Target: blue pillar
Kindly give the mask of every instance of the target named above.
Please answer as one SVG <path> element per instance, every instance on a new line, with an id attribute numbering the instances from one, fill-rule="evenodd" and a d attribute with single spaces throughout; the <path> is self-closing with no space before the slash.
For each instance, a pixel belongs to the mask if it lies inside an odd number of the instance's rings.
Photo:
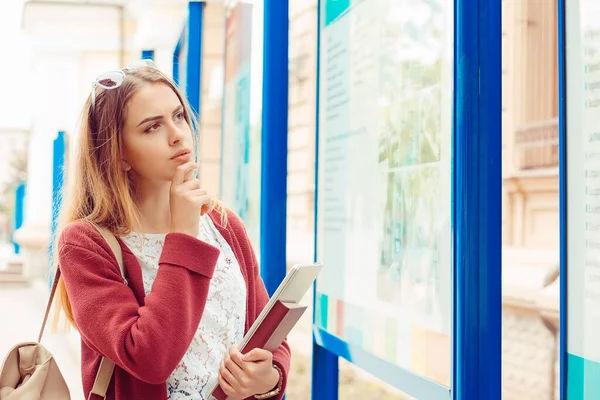
<path id="1" fill-rule="evenodd" d="M 25 191 L 26 185 L 24 181 L 17 186 L 15 193 L 14 219 L 14 228 L 13 232 L 21 228 L 23 223 L 24 215 L 24 205 Z M 20 254 L 20 245 L 13 241 L 14 250 L 15 254 Z"/>
<path id="2" fill-rule="evenodd" d="M 185 89 L 188 100 L 192 108 L 200 118 L 201 108 L 201 92 L 202 60 L 202 44 L 203 16 L 204 2 L 189 2 L 188 7 L 187 40 L 186 79 L 186 85 Z"/>
<path id="3" fill-rule="evenodd" d="M 501 16 L 501 0 L 455 0 L 454 113 L 454 180 L 453 241 L 455 245 L 454 262 L 454 351 L 453 398 L 461 400 L 501 400 L 501 390 L 501 211 Z"/>
<path id="4" fill-rule="evenodd" d="M 312 380 L 311 395 L 311 400 L 338 400 L 339 378 L 339 369 L 338 358 L 335 354 L 320 346 L 313 340 Z"/>
<path id="5" fill-rule="evenodd" d="M 271 296 L 286 275 L 286 212 L 287 190 L 287 150 L 288 114 L 288 0 L 266 0 L 264 4 L 263 87 L 262 97 L 263 101 L 262 116 L 261 193 L 260 226 L 261 275 L 268 292 Z"/>
<path id="6" fill-rule="evenodd" d="M 154 50 L 148 49 L 144 50 L 142 50 L 141 58 L 143 59 L 150 60 L 154 60 Z"/>
<path id="7" fill-rule="evenodd" d="M 179 86 L 180 81 L 179 74 L 180 63 L 179 59 L 181 50 L 181 37 L 180 39 L 177 43 L 177 44 L 173 53 L 172 68 L 172 76 L 175 83 Z"/>
<path id="8" fill-rule="evenodd" d="M 50 260 L 52 260 L 54 238 L 55 238 L 62 196 L 62 189 L 64 181 L 65 156 L 66 154 L 66 136 L 64 131 L 59 131 L 57 136 L 53 142 L 52 182 L 52 214 L 50 244 Z M 50 276 L 49 284 L 52 284 L 53 277 Z"/>

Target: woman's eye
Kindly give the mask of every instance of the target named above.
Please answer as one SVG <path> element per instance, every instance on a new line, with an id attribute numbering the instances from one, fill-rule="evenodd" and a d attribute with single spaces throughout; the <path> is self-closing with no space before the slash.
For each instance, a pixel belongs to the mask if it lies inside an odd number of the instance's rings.
<path id="1" fill-rule="evenodd" d="M 153 131 L 157 129 L 158 129 L 159 125 L 158 123 L 155 123 L 153 124 L 146 129 L 145 132 L 148 133 Z"/>
<path id="2" fill-rule="evenodd" d="M 184 119 L 185 116 L 183 112 L 179 112 L 181 113 L 176 114 L 175 118 L 176 120 L 180 120 Z"/>

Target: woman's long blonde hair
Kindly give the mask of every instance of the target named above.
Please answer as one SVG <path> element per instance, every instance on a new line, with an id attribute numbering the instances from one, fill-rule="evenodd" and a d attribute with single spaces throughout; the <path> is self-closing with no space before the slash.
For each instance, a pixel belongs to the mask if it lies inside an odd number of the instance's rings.
<path id="1" fill-rule="evenodd" d="M 116 235 L 127 235 L 140 221 L 140 215 L 134 199 L 133 185 L 122 165 L 123 140 L 121 133 L 125 124 L 127 103 L 140 87 L 146 84 L 154 84 L 161 83 L 169 86 L 178 97 L 184 108 L 185 118 L 192 131 L 196 133 L 198 124 L 188 102 L 171 79 L 157 69 L 150 67 L 143 67 L 132 71 L 126 71 L 125 79 L 120 87 L 109 90 L 97 87 L 95 94 L 95 107 L 91 103 L 91 94 L 87 99 L 83 108 L 74 157 L 72 161 L 68 160 L 65 169 L 65 183 L 62 193 L 62 201 L 56 233 L 52 241 L 54 272 L 58 267 L 58 240 L 65 227 L 70 223 L 76 221 L 87 221 L 108 229 Z M 61 311 L 72 326 L 76 327 L 71 306 L 64 282 L 60 277 L 55 297 L 55 328 Z M 215 199 L 213 205 L 220 212 L 222 224 L 226 224 L 226 215 L 222 203 Z"/>

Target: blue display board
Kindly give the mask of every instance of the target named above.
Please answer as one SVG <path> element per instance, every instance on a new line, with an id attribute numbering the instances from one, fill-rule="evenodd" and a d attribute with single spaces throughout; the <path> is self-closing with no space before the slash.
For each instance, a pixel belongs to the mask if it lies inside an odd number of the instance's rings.
<path id="1" fill-rule="evenodd" d="M 484 1 L 422 1 L 320 0 L 319 11 L 317 138 L 316 257 L 326 267 L 316 283 L 314 329 L 313 399 L 337 399 L 336 355 L 343 357 L 418 399 L 500 399 L 501 297 L 500 251 L 501 147 L 500 112 L 501 89 L 500 46 L 500 2 L 493 6 Z"/>
<path id="2" fill-rule="evenodd" d="M 592 1 L 571 0 L 559 2 L 559 30 L 560 152 L 561 262 L 561 359 L 561 399 L 600 399 L 600 346 L 598 336 L 600 329 L 600 113 L 600 3 Z"/>
<path id="3" fill-rule="evenodd" d="M 257 250 L 260 246 L 260 214 L 261 132 L 260 118 L 262 99 L 262 57 L 258 57 L 258 51 L 262 46 L 262 6 L 241 2 L 235 2 L 226 8 L 225 25 L 225 80 L 224 84 L 221 155 L 220 197 L 244 222 L 254 246 Z"/>
<path id="4" fill-rule="evenodd" d="M 325 16 L 321 26 L 319 124 L 319 156 L 318 181 L 322 183 L 317 205 L 317 257 L 327 266 L 317 282 L 316 321 L 318 335 L 332 334 L 384 361 L 387 369 L 397 368 L 449 387 L 451 378 L 451 213 L 452 112 L 452 8 L 446 1 L 409 3 L 366 0 L 355 4 L 329 1 L 321 2 L 321 14 Z M 423 15 L 419 18 L 407 18 L 406 15 Z"/>

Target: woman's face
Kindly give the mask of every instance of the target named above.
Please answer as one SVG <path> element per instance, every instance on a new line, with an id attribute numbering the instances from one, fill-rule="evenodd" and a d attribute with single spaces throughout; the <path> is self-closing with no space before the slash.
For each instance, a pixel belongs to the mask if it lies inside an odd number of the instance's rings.
<path id="1" fill-rule="evenodd" d="M 176 167 L 193 159 L 193 138 L 191 129 L 185 118 L 183 106 L 174 91 L 166 83 L 144 84 L 131 98 L 126 107 L 123 137 L 124 149 L 124 164 L 136 183 L 154 183 L 170 181 L 174 174 Z"/>

